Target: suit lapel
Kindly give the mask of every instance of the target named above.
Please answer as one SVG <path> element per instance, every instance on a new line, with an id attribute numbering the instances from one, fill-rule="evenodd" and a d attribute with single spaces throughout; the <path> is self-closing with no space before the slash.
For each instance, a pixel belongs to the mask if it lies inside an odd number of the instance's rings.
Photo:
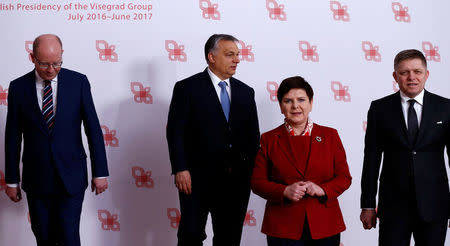
<path id="1" fill-rule="evenodd" d="M 57 77 L 58 78 L 57 83 L 56 107 L 54 124 L 53 131 L 54 132 L 56 132 L 58 127 L 58 122 L 62 121 L 60 120 L 62 114 L 57 112 L 64 112 L 64 108 L 65 102 L 69 97 L 65 96 L 67 92 L 66 83 L 64 83 L 66 78 L 64 75 L 65 75 L 64 69 L 61 69 Z"/>
<path id="2" fill-rule="evenodd" d="M 425 131 L 432 125 L 432 120 L 431 122 L 432 116 L 432 110 L 434 106 L 430 95 L 427 91 L 424 91 L 424 96 L 423 100 L 422 113 L 419 130 L 415 145 L 417 148 L 417 146 L 423 139 L 425 135 Z"/>
<path id="3" fill-rule="evenodd" d="M 293 145 L 291 142 L 291 136 L 290 136 L 285 128 L 284 123 L 283 125 L 279 126 L 277 130 L 278 140 L 278 146 L 288 161 L 297 171 L 302 177 L 305 177 L 305 166 L 303 165 L 297 165 L 298 161 L 295 157 L 294 151 L 293 149 Z"/>
<path id="4" fill-rule="evenodd" d="M 28 82 L 25 93 L 26 93 L 26 97 L 24 98 L 29 99 L 27 103 L 30 107 L 32 118 L 34 118 L 39 127 L 42 131 L 48 135 L 49 133 L 48 128 L 44 120 L 41 109 L 39 108 L 38 97 L 37 99 L 36 80 L 35 71 L 33 70 L 30 74 Z"/>
<path id="5" fill-rule="evenodd" d="M 209 107 L 213 110 L 220 113 L 221 117 L 221 119 L 225 122 L 227 122 L 224 112 L 215 88 L 209 75 L 207 70 L 206 68 L 202 74 L 203 78 L 203 83 L 202 87 L 204 88 L 205 92 L 206 93 L 200 93 L 200 95 L 205 95 L 206 99 L 206 103 L 207 101 L 208 103 L 209 104 L 204 106 Z M 230 109 L 230 116 L 231 114 L 231 107 Z M 233 87 L 230 88 L 233 89 Z"/>
<path id="6" fill-rule="evenodd" d="M 405 116 L 404 116 L 402 107 L 400 93 L 398 92 L 394 94 L 393 103 L 392 105 L 394 105 L 392 110 L 393 110 L 392 116 L 394 117 L 394 124 L 398 124 L 392 129 L 400 129 L 400 133 L 402 138 L 404 141 L 405 145 L 410 146 L 411 144 L 409 139 L 405 120 Z"/>

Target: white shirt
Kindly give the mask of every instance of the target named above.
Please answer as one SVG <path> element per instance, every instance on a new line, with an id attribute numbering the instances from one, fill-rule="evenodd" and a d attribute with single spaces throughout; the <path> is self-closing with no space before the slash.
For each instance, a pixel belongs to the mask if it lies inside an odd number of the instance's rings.
<path id="1" fill-rule="evenodd" d="M 418 127 L 420 127 L 423 105 L 424 90 L 423 90 L 414 98 L 410 98 L 407 96 L 401 91 L 400 92 L 401 102 L 403 114 L 407 128 L 408 128 L 408 112 L 409 104 L 408 100 L 413 99 L 416 101 L 414 105 L 414 108 L 416 112 L 418 119 Z"/>
<path id="2" fill-rule="evenodd" d="M 222 80 L 211 71 L 208 66 L 207 70 L 212 82 L 215 89 L 220 102 L 221 102 L 220 95 L 221 89 L 219 85 L 220 82 L 223 81 L 227 84 L 226 89 L 231 103 L 231 91 L 229 78 L 224 80 Z"/>
<path id="3" fill-rule="evenodd" d="M 39 107 L 41 110 L 42 112 L 42 103 L 43 99 L 42 99 L 44 91 L 45 84 L 44 80 L 40 77 L 36 70 L 35 69 L 36 81 L 36 86 L 37 96 Z M 51 80 L 52 93 L 53 99 L 53 109 L 55 115 L 56 113 L 56 109 L 57 99 L 56 101 L 57 95 L 57 76 Z"/>

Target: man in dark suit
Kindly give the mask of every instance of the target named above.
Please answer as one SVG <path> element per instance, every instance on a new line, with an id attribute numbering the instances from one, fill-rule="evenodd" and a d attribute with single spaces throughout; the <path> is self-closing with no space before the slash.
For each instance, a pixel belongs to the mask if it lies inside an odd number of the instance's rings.
<path id="1" fill-rule="evenodd" d="M 76 246 L 80 245 L 79 227 L 82 204 L 85 190 L 88 185 L 86 155 L 81 138 L 81 123 L 83 123 L 89 144 L 92 172 L 92 190 L 99 194 L 107 189 L 107 183 L 108 169 L 102 133 L 96 113 L 90 90 L 90 86 L 86 76 L 76 72 L 61 68 L 63 51 L 61 40 L 55 35 L 45 34 L 36 38 L 33 44 L 33 51 L 30 55 L 35 66 L 34 70 L 11 82 L 9 87 L 8 106 L 5 140 L 5 176 L 7 185 L 6 194 L 15 202 L 21 201 L 21 191 L 19 186 L 20 174 L 19 166 L 22 140 L 23 138 L 22 171 L 22 188 L 26 193 L 27 197 L 32 230 L 39 246 L 55 245 Z"/>
<path id="2" fill-rule="evenodd" d="M 206 238 L 205 229 L 208 214 L 211 213 L 214 236 L 213 241 L 214 246 L 224 245 L 229 246 L 239 245 L 250 193 L 250 179 L 255 157 L 259 144 L 259 131 L 256 105 L 254 99 L 254 90 L 240 81 L 232 77 L 235 73 L 237 65 L 240 61 L 238 57 L 239 51 L 236 44 L 238 40 L 232 36 L 223 34 L 211 35 L 205 45 L 205 56 L 208 66 L 204 71 L 176 83 L 174 89 L 168 117 L 167 134 L 172 171 L 175 176 L 175 184 L 179 191 L 181 214 L 181 219 L 178 231 L 178 246 L 185 246 L 203 245 L 202 241 Z"/>
<path id="3" fill-rule="evenodd" d="M 376 217 L 380 218 L 379 239 L 379 245 L 409 246 L 412 234 L 417 245 L 444 246 L 447 229 L 447 221 L 450 216 L 450 198 L 449 187 L 444 158 L 444 148 L 447 147 L 447 156 L 450 156 L 450 100 L 446 98 L 433 94 L 424 89 L 425 83 L 429 75 L 425 58 L 419 50 L 404 50 L 397 54 L 394 61 L 394 69 L 393 76 L 401 91 L 372 102 L 368 114 L 367 127 L 365 139 L 364 162 L 361 184 L 362 191 L 361 198 L 361 206 L 362 210 L 360 218 L 365 229 L 370 229 L 376 227 Z M 381 172 L 378 205 L 378 210 L 375 210 L 379 171 L 383 154 L 383 166 Z"/>

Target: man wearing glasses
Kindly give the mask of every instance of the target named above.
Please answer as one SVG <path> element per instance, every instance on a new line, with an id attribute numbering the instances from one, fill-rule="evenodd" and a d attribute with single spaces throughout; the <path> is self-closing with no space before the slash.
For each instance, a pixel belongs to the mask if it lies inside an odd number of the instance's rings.
<path id="1" fill-rule="evenodd" d="M 81 131 L 82 122 L 88 139 L 92 171 L 92 190 L 99 194 L 107 189 L 107 182 L 108 170 L 103 137 L 91 95 L 89 81 L 85 75 L 69 70 L 61 68 L 63 51 L 61 41 L 56 35 L 46 34 L 36 38 L 33 44 L 33 51 L 30 55 L 35 66 L 34 70 L 11 82 L 9 88 L 7 117 L 5 139 L 5 175 L 7 186 L 6 193 L 12 201 L 17 202 L 21 201 L 21 190 L 18 182 L 22 181 L 21 186 L 26 193 L 32 229 L 37 241 L 37 245 L 80 245 L 79 227 L 82 204 L 85 190 L 88 186 L 86 153 L 83 147 Z M 20 170 L 19 166 L 22 140 L 23 138 L 22 171 L 22 180 L 20 180 Z"/>

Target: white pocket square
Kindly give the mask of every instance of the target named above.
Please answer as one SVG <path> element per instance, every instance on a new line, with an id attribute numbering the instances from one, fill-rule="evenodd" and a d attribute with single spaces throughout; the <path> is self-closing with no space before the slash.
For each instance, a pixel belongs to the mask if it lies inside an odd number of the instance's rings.
<path id="1" fill-rule="evenodd" d="M 444 122 L 441 121 L 436 122 L 437 125 L 440 125 Z"/>

